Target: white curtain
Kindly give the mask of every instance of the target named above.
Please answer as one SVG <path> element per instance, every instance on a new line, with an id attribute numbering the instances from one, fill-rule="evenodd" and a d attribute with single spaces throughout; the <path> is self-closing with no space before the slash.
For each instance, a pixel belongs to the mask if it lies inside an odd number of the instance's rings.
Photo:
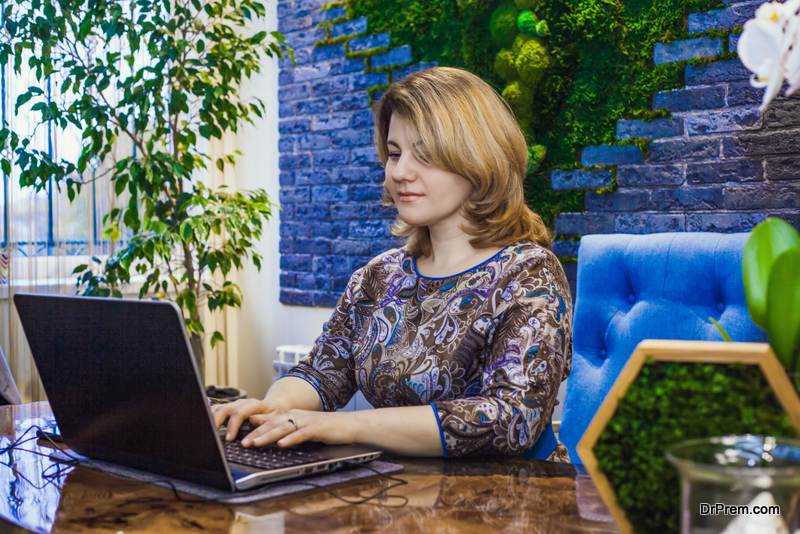
<path id="1" fill-rule="evenodd" d="M 112 168 L 117 159 L 129 156 L 133 147 L 120 140 L 108 160 L 81 178 L 86 184 L 71 204 L 65 192 L 52 187 L 37 193 L 31 188 L 19 187 L 19 171 L 14 167 L 10 176 L 2 176 L 0 238 L 0 344 L 24 402 L 46 399 L 20 322 L 13 304 L 13 295 L 18 292 L 70 295 L 76 294 L 74 268 L 81 264 L 90 264 L 93 256 L 102 259 L 121 245 L 102 238 L 103 216 L 115 207 L 123 207 L 127 199 L 117 198 L 105 169 Z M 73 156 L 80 151 L 78 131 L 49 131 L 41 126 L 35 130 L 31 118 L 35 116 L 23 109 L 15 116 L 12 108 L 18 95 L 34 82 L 33 75 L 15 77 L 6 69 L 0 81 L 5 87 L 5 98 L 2 104 L 2 116 L 14 131 L 33 134 L 37 148 L 49 151 L 54 159 Z M 227 312 L 208 314 L 204 318 L 206 333 L 206 383 L 213 384 L 237 385 L 236 362 L 228 356 L 236 342 L 227 334 L 235 331 L 233 315 Z M 212 187 L 227 184 L 233 190 L 233 171 L 222 173 L 215 168 L 208 178 Z M 208 144 L 208 153 L 216 158 L 232 149 L 232 138 Z M 212 349 L 207 341 L 214 330 L 219 330 L 227 340 Z M 139 298 L 135 282 L 132 287 L 123 290 L 124 298 Z"/>

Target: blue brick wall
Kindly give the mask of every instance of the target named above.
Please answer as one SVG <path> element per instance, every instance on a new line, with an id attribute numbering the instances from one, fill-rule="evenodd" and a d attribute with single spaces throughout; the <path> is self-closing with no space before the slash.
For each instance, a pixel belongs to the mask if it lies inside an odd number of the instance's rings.
<path id="1" fill-rule="evenodd" d="M 669 110 L 672 117 L 646 122 L 635 120 L 618 120 L 616 133 L 618 141 L 636 138 L 650 140 L 643 154 L 634 146 L 605 145 L 584 148 L 581 163 L 591 169 L 555 172 L 550 176 L 555 188 L 586 188 L 585 212 L 559 214 L 555 221 L 555 232 L 579 236 L 592 233 L 644 233 L 680 231 L 737 232 L 748 231 L 767 217 L 781 217 L 800 229 L 800 99 L 780 97 L 772 103 L 763 114 L 758 111 L 764 90 L 752 88 L 748 81 L 750 73 L 738 59 L 725 59 L 685 66 L 685 88 L 657 93 L 653 99 L 653 110 Z M 739 3 L 731 1 L 726 9 L 689 15 L 689 32 L 694 33 L 733 28 L 752 17 L 760 1 Z M 717 36 L 696 36 L 692 39 L 655 46 L 654 63 L 669 63 L 694 58 L 722 55 L 722 42 Z M 596 180 L 580 179 L 603 171 L 614 173 L 617 190 L 603 194 L 592 192 L 600 186 Z M 554 249 L 568 256 L 577 256 L 575 241 L 556 241 Z M 731 35 L 730 50 L 735 51 L 737 36 Z"/>
<path id="2" fill-rule="evenodd" d="M 279 29 L 295 49 L 296 66 L 289 59 L 281 61 L 279 74 L 280 234 L 280 302 L 310 306 L 334 306 L 352 273 L 374 256 L 399 244 L 388 231 L 396 212 L 381 205 L 383 170 L 373 146 L 373 127 L 370 92 L 374 102 L 382 94 L 373 88 L 385 86 L 429 65 L 413 65 L 409 46 L 390 47 L 389 34 L 370 34 L 366 17 L 348 21 L 343 7 L 324 8 L 331 0 L 280 0 L 278 6 Z"/>
<path id="3" fill-rule="evenodd" d="M 654 94 L 653 109 L 670 111 L 671 117 L 652 121 L 622 120 L 617 123 L 616 138 L 624 143 L 587 147 L 581 152 L 581 169 L 551 173 L 553 189 L 586 189 L 584 212 L 559 214 L 555 219 L 555 232 L 575 236 L 596 233 L 644 233 L 678 231 L 747 232 L 768 216 L 780 216 L 800 229 L 800 100 L 779 98 L 762 115 L 758 110 L 764 90 L 749 87 L 749 73 L 737 59 L 712 60 L 723 52 L 723 39 L 703 32 L 737 27 L 750 17 L 760 2 L 727 1 L 724 9 L 689 16 L 690 39 L 655 46 L 654 64 L 672 63 L 694 58 L 712 58 L 708 62 L 685 66 L 685 88 Z M 388 231 L 396 212 L 379 204 L 383 171 L 374 148 L 371 103 L 380 99 L 382 88 L 432 64 L 413 64 L 409 46 L 391 47 L 390 35 L 370 33 L 367 18 L 347 20 L 344 8 L 321 9 L 332 0 L 278 0 L 279 27 L 295 50 L 297 65 L 282 60 L 279 76 L 281 302 L 309 306 L 334 306 L 352 272 L 376 255 L 399 244 Z M 561 257 L 577 257 L 578 241 L 557 239 L 552 250 Z M 568 276 L 574 284 L 575 263 L 564 263 Z M 730 36 L 728 46 L 735 51 L 737 35 Z"/>

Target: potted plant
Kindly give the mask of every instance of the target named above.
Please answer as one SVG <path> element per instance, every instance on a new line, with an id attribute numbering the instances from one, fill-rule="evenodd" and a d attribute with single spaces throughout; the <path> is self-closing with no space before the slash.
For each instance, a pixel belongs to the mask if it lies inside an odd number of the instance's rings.
<path id="1" fill-rule="evenodd" d="M 613 516 L 624 532 L 677 531 L 680 494 L 676 469 L 668 464 L 663 454 L 668 446 L 688 439 L 728 434 L 756 433 L 795 438 L 800 427 L 799 377 L 800 353 L 800 235 L 790 224 L 779 219 L 768 219 L 754 228 L 743 253 L 743 274 L 748 310 L 753 322 L 766 331 L 770 344 L 712 344 L 695 347 L 691 356 L 679 347 L 640 345 L 624 369 L 577 448 Z M 752 85 L 765 88 L 761 111 L 776 97 L 786 80 L 790 84 L 787 95 L 800 88 L 800 0 L 789 0 L 784 3 L 771 2 L 760 6 L 754 19 L 746 23 L 737 46 L 742 63 L 753 72 Z M 753 365 L 758 365 L 761 373 L 752 373 Z M 717 325 L 727 342 L 731 338 Z"/>
<path id="2" fill-rule="evenodd" d="M 687 440 L 732 434 L 755 434 L 796 437 L 800 428 L 800 398 L 768 344 L 760 343 L 726 343 L 722 342 L 646 340 L 639 344 L 629 359 L 578 445 L 578 453 L 606 505 L 623 533 L 678 532 L 681 494 L 678 472 L 667 460 L 665 453 L 670 446 Z"/>
<path id="3" fill-rule="evenodd" d="M 800 377 L 798 373 L 798 361 L 800 354 L 800 234 L 788 223 L 780 219 L 770 218 L 755 227 L 745 246 L 743 258 L 744 283 L 749 312 L 753 322 L 767 332 L 770 344 L 796 386 L 800 390 Z"/>
<path id="4" fill-rule="evenodd" d="M 224 154 L 214 160 L 206 154 L 204 145 L 262 116 L 265 106 L 259 99 L 241 100 L 238 84 L 260 71 L 262 55 L 294 58 L 281 33 L 249 31 L 254 21 L 265 17 L 265 5 L 253 0 L 150 0 L 97 2 L 81 0 L 18 0 L 5 4 L 3 32 L 0 41 L 0 65 L 11 65 L 18 76 L 23 62 L 29 65 L 35 81 L 16 101 L 15 113 L 28 112 L 43 129 L 71 130 L 80 137 L 80 153 L 74 158 L 54 158 L 46 151 L 34 149 L 30 139 L 4 126 L 0 133 L 5 148 L 1 169 L 9 175 L 14 164 L 19 168 L 21 185 L 41 190 L 53 184 L 74 200 L 93 172 L 112 181 L 119 204 L 103 217 L 104 237 L 120 244 L 110 256 L 76 268 L 81 295 L 122 297 L 122 287 L 141 282 L 138 296 L 174 300 L 183 313 L 199 368 L 204 369 L 202 306 L 212 311 L 240 305 L 242 292 L 227 276 L 250 259 L 259 269 L 261 257 L 253 248 L 274 206 L 263 190 L 237 191 L 209 187 L 204 180 L 208 166 L 221 170 L 234 165 L 236 153 Z M 129 155 L 114 159 L 115 148 L 122 143 Z M 211 334 L 211 346 L 224 339 L 217 330 Z"/>
<path id="5" fill-rule="evenodd" d="M 770 344 L 732 343 L 725 330 L 710 317 L 728 343 L 661 341 L 646 341 L 640 344 L 623 369 L 578 446 L 578 453 L 622 532 L 677 532 L 681 493 L 678 472 L 666 459 L 665 452 L 672 446 L 687 440 L 735 434 L 756 434 L 783 437 L 797 437 L 800 432 L 800 408 L 798 366 L 800 347 L 800 234 L 786 221 L 770 218 L 758 225 L 749 236 L 742 255 L 743 278 L 748 310 L 753 322 L 767 332 Z"/>

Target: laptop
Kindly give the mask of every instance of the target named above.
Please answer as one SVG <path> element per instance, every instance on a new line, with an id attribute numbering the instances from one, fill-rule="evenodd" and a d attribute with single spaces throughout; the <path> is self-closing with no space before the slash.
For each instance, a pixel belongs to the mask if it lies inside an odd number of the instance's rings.
<path id="1" fill-rule="evenodd" d="M 89 458 L 230 491 L 246 490 L 268 483 L 330 471 L 374 460 L 382 454 L 380 450 L 359 446 L 330 446 L 311 442 L 295 448 L 266 447 L 245 449 L 236 442 L 225 442 L 214 425 L 209 403 L 191 348 L 180 309 L 172 302 L 36 295 L 17 293 L 14 301 L 45 390 L 65 444 L 78 454 Z"/>

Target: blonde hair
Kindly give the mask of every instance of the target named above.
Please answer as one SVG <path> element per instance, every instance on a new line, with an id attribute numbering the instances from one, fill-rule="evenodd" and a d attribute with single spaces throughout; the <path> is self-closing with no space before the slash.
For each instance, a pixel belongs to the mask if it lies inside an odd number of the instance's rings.
<path id="1" fill-rule="evenodd" d="M 531 240 L 546 248 L 550 248 L 552 236 L 540 217 L 525 205 L 523 186 L 528 163 L 528 151 L 524 135 L 509 106 L 490 85 L 477 76 L 465 70 L 447 67 L 436 67 L 415 73 L 388 88 L 374 108 L 375 140 L 379 157 L 385 167 L 388 157 L 387 141 L 390 119 L 394 113 L 404 122 L 409 143 L 416 158 L 425 163 L 466 178 L 473 186 L 473 192 L 461 208 L 468 225 L 464 230 L 471 237 L 470 244 L 476 248 L 508 245 L 523 240 Z M 408 237 L 406 247 L 413 256 L 427 256 L 432 252 L 428 228 L 411 226 L 398 218 L 392 227 L 393 235 Z M 394 205 L 393 200 L 384 183 L 383 204 Z"/>

